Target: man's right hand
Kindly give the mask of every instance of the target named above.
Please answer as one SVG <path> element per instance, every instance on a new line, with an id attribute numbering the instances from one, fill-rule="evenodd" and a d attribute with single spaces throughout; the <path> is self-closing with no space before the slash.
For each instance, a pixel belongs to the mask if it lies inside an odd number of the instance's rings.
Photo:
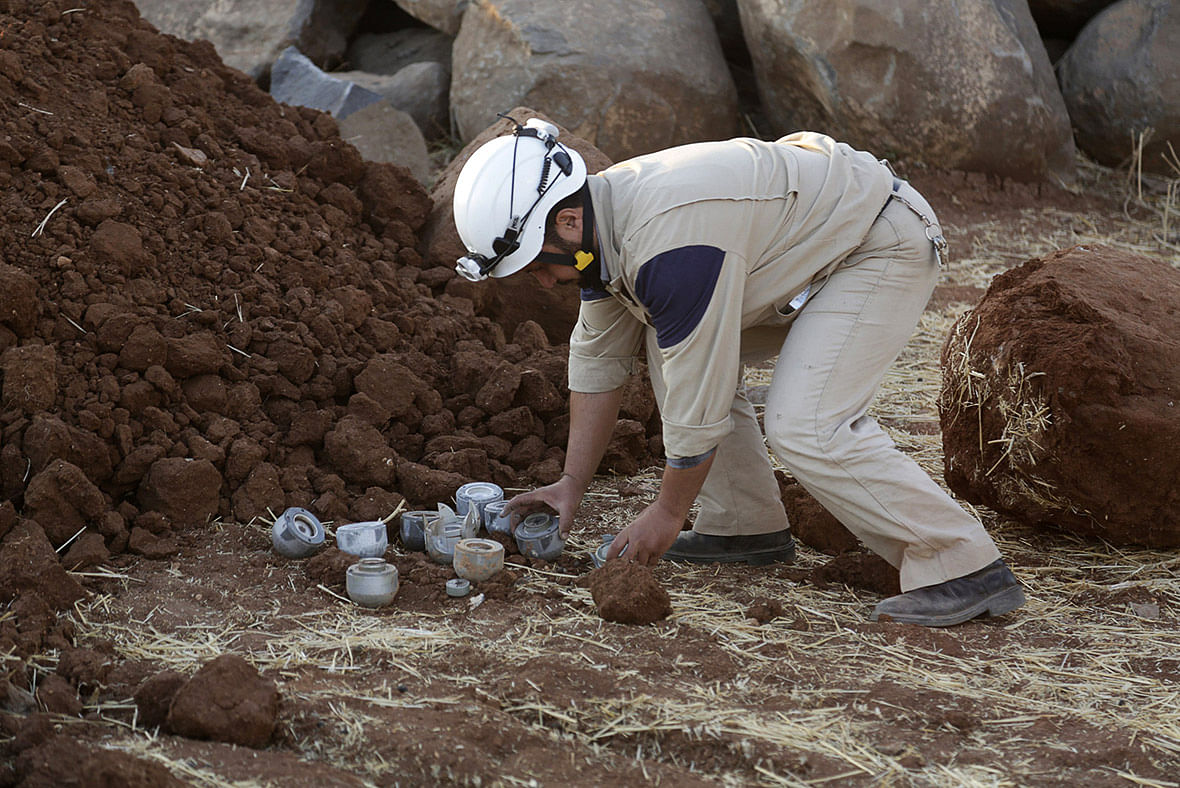
<path id="1" fill-rule="evenodd" d="M 511 515 L 511 525 L 513 530 L 526 515 L 536 512 L 556 512 L 559 518 L 560 531 L 563 537 L 568 536 L 585 490 L 584 486 L 570 474 L 564 474 L 557 482 L 513 497 L 505 504 L 504 513 Z"/>

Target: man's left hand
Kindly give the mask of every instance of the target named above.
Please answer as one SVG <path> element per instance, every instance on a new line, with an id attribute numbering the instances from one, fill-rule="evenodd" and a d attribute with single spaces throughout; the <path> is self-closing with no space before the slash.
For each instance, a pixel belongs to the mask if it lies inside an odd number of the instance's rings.
<path id="1" fill-rule="evenodd" d="M 616 557 L 626 548 L 626 558 L 648 566 L 654 566 L 675 541 L 681 530 L 684 520 L 662 508 L 658 501 L 649 506 L 626 528 L 619 533 L 613 541 L 606 557 L 608 561 Z"/>

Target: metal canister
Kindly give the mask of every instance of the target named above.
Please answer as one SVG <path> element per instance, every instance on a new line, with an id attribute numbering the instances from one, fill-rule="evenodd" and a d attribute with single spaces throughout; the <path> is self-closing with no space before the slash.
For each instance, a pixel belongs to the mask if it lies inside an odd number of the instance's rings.
<path id="1" fill-rule="evenodd" d="M 401 543 L 406 550 L 421 552 L 426 552 L 425 535 L 427 517 L 437 517 L 439 512 L 428 510 L 415 510 L 402 513 L 400 517 L 400 528 L 399 532 Z"/>
<path id="2" fill-rule="evenodd" d="M 504 564 L 504 546 L 495 540 L 469 538 L 460 540 L 455 547 L 453 557 L 453 567 L 459 577 L 478 583 L 489 579 L 501 571 Z"/>
<path id="3" fill-rule="evenodd" d="M 380 521 L 368 521 L 343 525 L 338 528 L 335 535 L 338 548 L 344 552 L 361 557 L 379 557 L 383 555 L 388 547 L 388 535 L 385 523 Z"/>
<path id="4" fill-rule="evenodd" d="M 498 533 L 509 535 L 512 533 L 511 521 L 511 516 L 504 513 L 504 508 L 508 503 L 503 500 L 490 502 L 484 507 L 484 527 L 491 533 Z"/>
<path id="5" fill-rule="evenodd" d="M 399 579 L 396 567 L 379 558 L 362 558 L 362 559 L 348 568 L 346 576 L 346 590 L 350 599 L 358 605 L 375 608 L 390 604 L 399 589 Z"/>
<path id="6" fill-rule="evenodd" d="M 552 562 L 559 556 L 565 545 L 560 532 L 559 519 L 555 514 L 535 513 L 527 516 L 515 529 L 514 535 L 517 546 L 522 555 Z"/>
<path id="7" fill-rule="evenodd" d="M 288 558 L 304 558 L 314 553 L 322 547 L 325 539 L 325 530 L 318 518 L 306 509 L 293 507 L 284 511 L 275 521 L 272 527 L 272 544 L 276 552 Z"/>
<path id="8" fill-rule="evenodd" d="M 462 524 L 456 521 L 444 521 L 440 520 L 428 526 L 426 537 L 426 544 L 427 552 L 436 563 L 447 565 L 453 565 L 455 546 L 463 536 L 463 529 Z"/>
<path id="9" fill-rule="evenodd" d="M 457 491 L 455 497 L 457 515 L 464 516 L 472 506 L 478 511 L 481 524 L 487 525 L 484 516 L 484 510 L 489 503 L 503 500 L 504 496 L 503 490 L 499 486 L 489 482 L 472 482 L 461 486 Z"/>

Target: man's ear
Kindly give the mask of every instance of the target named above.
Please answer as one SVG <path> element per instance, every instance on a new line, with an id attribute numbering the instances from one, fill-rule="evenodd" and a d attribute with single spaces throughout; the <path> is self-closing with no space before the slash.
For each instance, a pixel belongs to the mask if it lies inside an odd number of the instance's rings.
<path id="1" fill-rule="evenodd" d="M 582 213 L 582 209 L 579 205 L 578 207 L 568 207 L 560 209 L 557 213 L 555 219 L 555 225 L 560 230 L 581 232 Z"/>

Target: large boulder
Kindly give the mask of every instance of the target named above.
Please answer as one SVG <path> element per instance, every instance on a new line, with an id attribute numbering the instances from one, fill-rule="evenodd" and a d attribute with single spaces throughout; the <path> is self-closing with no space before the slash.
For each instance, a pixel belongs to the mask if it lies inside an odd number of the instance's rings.
<path id="1" fill-rule="evenodd" d="M 433 62 L 443 65 L 449 74 L 453 37 L 437 30 L 422 28 L 404 28 L 388 33 L 362 33 L 353 40 L 347 52 L 347 61 L 353 69 L 376 74 L 395 74 L 403 68 L 416 63 Z M 455 32 L 459 28 L 456 21 Z"/>
<path id="2" fill-rule="evenodd" d="M 393 107 L 410 115 L 424 136 L 437 140 L 449 133 L 449 92 L 450 76 L 448 68 L 441 62 L 424 61 L 410 64 L 392 74 L 371 73 L 364 71 L 348 71 L 334 72 L 334 78 L 349 81 L 381 97 Z"/>
<path id="3" fill-rule="evenodd" d="M 876 154 L 1025 180 L 1054 179 L 1068 183 L 1074 179 L 1075 153 L 1069 121 L 1046 51 L 1023 0 L 963 0 L 953 15 L 945 5 L 912 0 L 884 4 L 870 0 L 836 0 L 820 3 L 792 0 L 738 0 L 745 34 L 766 115 L 772 125 L 762 133 L 774 136 L 805 128 L 823 131 Z"/>
<path id="4" fill-rule="evenodd" d="M 580 296 L 571 288 L 540 289 L 530 274 L 470 283 L 456 276 L 448 286 L 448 290 L 472 299 L 480 313 L 488 316 L 504 327 L 506 335 L 511 336 L 518 325 L 530 320 L 540 325 L 551 343 L 559 344 L 567 341 L 578 314 Z M 501 119 L 475 136 L 438 176 L 430 196 L 434 206 L 422 234 L 428 265 L 453 268 L 456 260 L 465 253 L 454 224 L 453 203 L 455 183 L 464 164 L 479 147 L 494 138 L 511 132 L 514 127 L 511 120 Z M 580 154 L 586 162 L 588 172 L 595 173 L 613 164 L 601 150 L 558 124 L 562 143 Z M 506 114 L 521 123 L 535 117 L 554 122 L 543 113 L 526 107 L 516 107 Z"/>
<path id="5" fill-rule="evenodd" d="M 1125 163 L 1133 154 L 1138 136 L 1150 130 L 1142 149 L 1143 170 L 1174 176 L 1177 168 L 1165 158 L 1169 150 L 1180 151 L 1180 39 L 1180 7 L 1170 0 L 1122 0 L 1104 11 L 1085 28 L 1057 66 L 1062 91 L 1076 134 L 1078 146 L 1100 163 L 1115 166 Z"/>
<path id="6" fill-rule="evenodd" d="M 265 76 L 281 51 L 293 44 L 316 62 L 326 66 L 338 65 L 347 47 L 348 39 L 368 4 L 367 0 L 257 0 L 247 3 L 218 0 L 134 0 L 141 15 L 161 31 L 185 40 L 205 39 L 211 42 L 225 64 L 242 71 L 257 79 Z"/>
<path id="7" fill-rule="evenodd" d="M 468 8 L 454 44 L 451 102 L 461 138 L 468 142 L 494 121 L 496 112 L 519 104 L 535 107 L 555 118 L 613 158 L 620 159 L 687 142 L 732 137 L 737 131 L 737 94 L 709 14 L 700 0 L 570 0 L 560 3 L 537 3 L 532 0 L 485 0 Z"/>
<path id="8" fill-rule="evenodd" d="M 432 168 L 427 143 L 418 125 L 411 115 L 392 106 L 384 99 L 353 113 L 338 122 L 341 136 L 354 146 L 366 161 L 396 164 L 407 168 L 424 187 L 432 180 Z"/>
<path id="9" fill-rule="evenodd" d="M 1180 271 L 1164 262 L 1101 246 L 1078 246 L 1030 261 L 997 277 L 977 306 L 954 325 L 943 346 L 940 409 L 946 480 L 955 493 L 1032 525 L 1046 524 L 1113 543 L 1172 547 L 1180 545 L 1180 489 L 1175 482 L 1180 471 L 1180 341 Z"/>
<path id="10" fill-rule="evenodd" d="M 440 31 L 453 35 L 458 32 L 464 11 L 471 4 L 470 0 L 394 0 L 397 6 L 415 18 Z"/>

